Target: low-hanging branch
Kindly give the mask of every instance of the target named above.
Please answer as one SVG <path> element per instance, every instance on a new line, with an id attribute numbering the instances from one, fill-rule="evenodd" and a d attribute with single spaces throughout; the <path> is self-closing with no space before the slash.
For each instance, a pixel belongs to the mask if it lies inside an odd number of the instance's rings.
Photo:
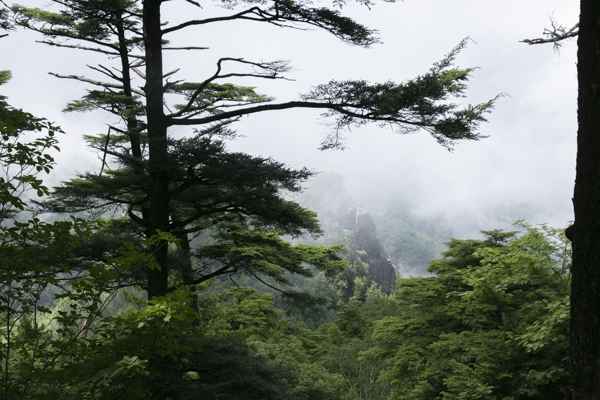
<path id="1" fill-rule="evenodd" d="M 296 108 L 333 109 L 333 104 L 302 101 L 291 101 L 285 103 L 263 104 L 246 108 L 224 112 L 199 118 L 176 118 L 177 114 L 169 115 L 169 126 L 182 125 L 202 125 L 223 120 L 266 111 L 284 110 Z"/>
<path id="2" fill-rule="evenodd" d="M 248 91 L 248 105 L 226 110 L 220 106 L 217 90 L 224 90 L 218 86 L 212 87 L 214 81 L 224 76 L 220 74 L 222 61 L 234 61 L 248 63 L 261 68 L 262 64 L 253 64 L 243 60 L 226 58 L 218 61 L 216 73 L 202 83 L 182 85 L 173 90 L 181 94 L 191 93 L 187 98 L 187 104 L 177 112 L 167 116 L 167 126 L 177 126 L 202 125 L 261 112 L 302 108 L 324 110 L 322 117 L 333 118 L 334 134 L 324 142 L 321 149 L 340 148 L 340 131 L 372 122 L 395 129 L 402 134 L 422 129 L 428 132 L 443 146 L 450 149 L 455 142 L 462 140 L 477 140 L 485 137 L 476 132 L 479 124 L 486 121 L 484 114 L 491 111 L 499 95 L 486 102 L 474 105 L 462 105 L 451 103 L 451 99 L 464 97 L 465 86 L 474 68 L 459 69 L 453 66 L 454 59 L 467 42 L 467 37 L 439 62 L 435 63 L 426 74 L 400 84 L 391 81 L 372 84 L 364 80 L 352 81 L 333 81 L 316 86 L 298 100 L 281 103 L 271 103 L 272 99 Z M 277 77 L 278 71 L 286 69 L 288 64 L 274 64 L 272 73 Z"/>
<path id="3" fill-rule="evenodd" d="M 476 140 L 484 137 L 475 131 L 480 122 L 486 121 L 482 114 L 490 111 L 493 107 L 496 98 L 484 103 L 456 110 L 457 105 L 446 103 L 440 105 L 428 104 L 420 109 L 422 103 L 408 104 L 403 107 L 390 106 L 384 97 L 381 102 L 365 103 L 350 102 L 312 101 L 305 100 L 280 103 L 261 104 L 229 111 L 225 111 L 198 118 L 168 118 L 168 126 L 187 125 L 201 125 L 216 122 L 226 119 L 270 111 L 305 108 L 310 109 L 321 109 L 326 111 L 322 116 L 337 118 L 334 124 L 335 132 L 355 126 L 361 126 L 369 122 L 374 122 L 396 128 L 402 133 L 412 132 L 418 129 L 423 129 L 432 134 L 440 144 L 450 149 L 453 143 L 463 139 Z M 322 148 L 340 148 L 341 144 L 330 140 L 328 144 L 323 144 Z"/>

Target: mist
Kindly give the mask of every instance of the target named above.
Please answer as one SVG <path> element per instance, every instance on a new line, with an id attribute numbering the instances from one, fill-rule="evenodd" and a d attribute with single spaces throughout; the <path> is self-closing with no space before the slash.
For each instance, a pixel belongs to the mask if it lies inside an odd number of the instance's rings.
<path id="1" fill-rule="evenodd" d="M 218 57 L 243 57 L 249 60 L 289 59 L 294 68 L 288 75 L 291 81 L 267 81 L 233 80 L 237 83 L 257 86 L 259 91 L 283 101 L 294 99 L 312 86 L 334 79 L 365 79 L 372 82 L 389 80 L 400 82 L 426 72 L 465 37 L 472 39 L 456 60 L 457 67 L 474 67 L 467 97 L 459 102 L 477 104 L 499 96 L 496 107 L 481 128 L 486 140 L 458 144 L 451 152 L 440 146 L 425 131 L 401 136 L 384 127 L 368 126 L 347 132 L 344 151 L 321 151 L 317 150 L 329 126 L 315 111 L 295 110 L 243 117 L 234 127 L 242 137 L 228 143 L 231 150 L 270 157 L 296 168 L 307 167 L 313 171 L 339 174 L 352 200 L 362 203 L 377 221 L 383 221 L 390 204 L 400 204 L 412 218 L 440 225 L 440 232 L 455 237 L 473 237 L 479 230 L 508 229 L 518 219 L 564 228 L 573 217 L 571 199 L 575 169 L 576 121 L 576 95 L 575 42 L 566 43 L 558 53 L 549 46 L 529 46 L 518 41 L 538 36 L 549 23 L 549 13 L 568 26 L 577 20 L 578 4 L 568 1 L 509 1 L 495 3 L 467 0 L 450 3 L 430 0 L 375 4 L 371 10 L 357 5 L 347 5 L 344 10 L 350 16 L 379 31 L 382 43 L 366 49 L 345 45 L 324 32 L 288 30 L 272 26 L 258 26 L 249 22 L 224 23 L 208 30 L 199 27 L 197 37 L 170 36 L 177 45 L 208 46 L 209 50 L 193 53 L 168 54 L 165 71 L 181 68 L 176 77 L 198 81 L 212 74 Z M 61 153 L 56 155 L 57 165 L 47 182 L 54 186 L 80 172 L 99 170 L 98 156 L 86 149 L 81 135 L 106 132 L 106 114 L 62 114 L 67 102 L 85 94 L 86 84 L 70 80 L 61 80 L 48 75 L 48 71 L 93 76 L 84 64 L 106 63 L 103 57 L 65 49 L 56 49 L 34 42 L 41 38 L 30 32 L 16 32 L 0 41 L 4 54 L 20 54 L 3 60 L 1 68 L 12 70 L 14 78 L 2 89 L 11 104 L 60 124 L 67 133 L 60 138 Z M 166 17 L 172 23 L 185 13 L 187 5 L 174 2 Z M 189 129 L 172 130 L 174 136 L 186 135 Z M 202 11 L 210 14 L 212 5 Z"/>

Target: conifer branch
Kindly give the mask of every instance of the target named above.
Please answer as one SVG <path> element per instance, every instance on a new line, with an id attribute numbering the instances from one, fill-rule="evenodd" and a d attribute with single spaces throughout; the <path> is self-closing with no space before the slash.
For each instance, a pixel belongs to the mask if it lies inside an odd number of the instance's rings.
<path id="1" fill-rule="evenodd" d="M 99 48 L 95 48 L 91 47 L 83 46 L 79 44 L 75 45 L 71 45 L 57 42 L 49 40 L 44 40 L 35 42 L 45 44 L 52 46 L 66 48 L 77 49 L 95 52 L 101 53 L 110 56 L 119 56 L 121 55 L 117 52 L 110 51 Z M 132 55 L 127 56 L 135 58 L 138 56 Z"/>
<path id="2" fill-rule="evenodd" d="M 124 89 L 123 85 L 120 85 L 104 82 L 94 80 L 80 76 L 74 75 L 63 75 L 55 73 L 49 72 L 49 74 L 58 78 L 65 79 L 71 79 L 76 80 L 105 88 L 112 88 L 121 90 L 125 90 Z M 141 96 L 145 96 L 144 92 L 140 90 L 131 88 L 131 91 Z"/>
<path id="3" fill-rule="evenodd" d="M 245 60 L 242 58 L 221 58 L 216 63 L 217 67 L 216 72 L 210 77 L 201 83 L 197 89 L 190 95 L 187 104 L 179 111 L 168 116 L 168 118 L 177 118 L 192 110 L 194 103 L 200 94 L 215 80 L 233 77 L 252 77 L 266 79 L 275 79 L 290 80 L 278 74 L 291 70 L 287 61 L 281 60 L 270 62 L 254 62 Z M 227 61 L 231 61 L 252 66 L 265 71 L 265 73 L 237 73 L 221 74 L 223 63 Z"/>
<path id="4" fill-rule="evenodd" d="M 247 15 L 254 14 L 259 16 L 264 15 L 268 15 L 258 7 L 253 7 L 248 9 L 232 15 L 221 17 L 217 17 L 200 20 L 191 20 L 169 28 L 163 29 L 162 32 L 163 35 L 183 29 L 187 27 L 203 25 L 216 22 L 222 22 L 240 19 L 260 21 L 266 21 L 266 19 L 263 19 L 247 17 Z"/>
<path id="5" fill-rule="evenodd" d="M 127 208 L 127 213 L 130 218 L 134 221 L 138 223 L 143 226 L 149 226 L 148 222 L 138 216 L 133 212 L 134 204 L 129 204 Z"/>
<path id="6" fill-rule="evenodd" d="M 229 264 L 225 263 L 225 266 L 222 267 L 217 270 L 216 270 L 209 274 L 205 275 L 203 275 L 193 280 L 190 284 L 192 285 L 196 285 L 212 278 L 218 276 L 226 274 L 232 274 L 236 272 L 237 272 L 235 268 L 232 270 L 228 270 L 233 267 Z"/>

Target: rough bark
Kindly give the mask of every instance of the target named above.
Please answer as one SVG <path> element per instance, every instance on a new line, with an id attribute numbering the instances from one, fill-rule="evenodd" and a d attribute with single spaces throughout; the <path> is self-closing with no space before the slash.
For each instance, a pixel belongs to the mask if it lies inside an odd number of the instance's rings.
<path id="1" fill-rule="evenodd" d="M 155 234 L 157 230 L 169 232 L 168 162 L 167 135 L 167 126 L 163 106 L 163 100 L 164 90 L 163 85 L 162 40 L 160 8 L 161 0 L 144 0 L 143 5 L 143 20 L 146 63 L 146 83 L 144 89 L 146 96 L 147 128 L 149 152 L 149 176 L 150 180 L 149 199 L 149 224 L 148 231 Z M 152 247 L 152 251 L 160 268 L 148 271 L 148 298 L 166 295 L 168 290 L 167 242 L 161 241 Z"/>
<path id="2" fill-rule="evenodd" d="M 575 217 L 575 224 L 567 231 L 573 245 L 570 339 L 570 386 L 566 398 L 573 400 L 587 400 L 600 399 L 600 2 L 596 0 L 582 0 L 578 42 L 578 83 L 579 87 L 578 106 L 578 134 L 576 180 L 573 200 Z"/>

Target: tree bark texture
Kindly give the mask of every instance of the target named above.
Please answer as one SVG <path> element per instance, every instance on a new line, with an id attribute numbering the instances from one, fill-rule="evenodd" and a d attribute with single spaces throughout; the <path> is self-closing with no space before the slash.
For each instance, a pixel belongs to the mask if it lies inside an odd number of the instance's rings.
<path id="1" fill-rule="evenodd" d="M 162 0 L 143 0 L 143 18 L 146 70 L 146 83 L 144 89 L 146 95 L 147 127 L 149 152 L 149 175 L 150 179 L 149 200 L 150 205 L 148 233 L 153 234 L 158 230 L 169 232 L 168 160 L 167 137 L 167 125 L 163 107 L 164 94 L 163 81 L 162 48 L 161 15 L 160 10 Z M 151 249 L 161 270 L 148 270 L 148 298 L 166 295 L 168 288 L 168 267 L 167 258 L 168 242 L 160 241 Z"/>
<path id="2" fill-rule="evenodd" d="M 600 400 L 600 0 L 581 0 L 580 27 L 578 41 L 578 136 L 576 178 L 573 202 L 574 206 L 575 222 L 568 234 L 573 243 L 572 286 L 570 332 L 570 386 L 566 397 L 571 400 Z"/>

